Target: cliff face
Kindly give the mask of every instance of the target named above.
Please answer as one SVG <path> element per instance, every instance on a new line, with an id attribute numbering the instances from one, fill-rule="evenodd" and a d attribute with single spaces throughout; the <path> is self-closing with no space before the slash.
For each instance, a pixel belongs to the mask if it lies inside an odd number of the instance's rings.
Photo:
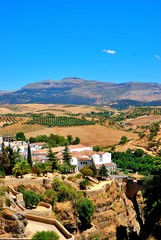
<path id="1" fill-rule="evenodd" d="M 140 223 L 142 223 L 142 219 L 140 215 L 141 210 L 143 206 L 143 201 L 142 196 L 140 193 L 136 195 L 137 199 L 135 198 L 136 202 L 135 204 L 127 198 L 126 193 L 126 184 L 124 183 L 113 181 L 111 185 L 106 186 L 106 191 L 102 192 L 91 194 L 90 198 L 94 203 L 96 207 L 96 210 L 92 220 L 93 227 L 87 230 L 76 236 L 76 239 L 82 239 L 80 240 L 91 239 L 107 239 L 112 240 L 133 239 L 137 240 L 140 232 Z M 136 210 L 137 207 L 137 212 Z"/>
<path id="2" fill-rule="evenodd" d="M 16 213 L 13 211 L 9 209 L 6 209 L 1 212 L 0 223 L 0 234 L 3 239 L 4 236 L 4 238 L 8 237 L 9 238 L 21 238 L 25 237 L 25 227 L 26 227 L 28 223 L 27 219 L 23 213 L 17 212 Z"/>

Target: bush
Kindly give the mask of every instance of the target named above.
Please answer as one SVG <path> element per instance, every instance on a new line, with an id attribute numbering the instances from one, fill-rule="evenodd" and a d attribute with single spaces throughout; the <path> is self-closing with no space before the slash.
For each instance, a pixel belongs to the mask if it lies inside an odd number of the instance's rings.
<path id="1" fill-rule="evenodd" d="M 87 185 L 88 187 L 89 185 L 90 184 L 88 179 L 83 179 L 80 183 L 80 189 L 82 189 L 82 190 L 86 189 Z"/>
<path id="2" fill-rule="evenodd" d="M 84 228 L 86 228 L 90 223 L 90 219 L 94 212 L 95 208 L 95 207 L 92 201 L 87 198 L 84 198 L 80 203 L 77 209 L 78 215 L 79 213 L 79 218 L 81 222 L 81 226 Z"/>
<path id="3" fill-rule="evenodd" d="M 84 198 L 82 192 L 77 191 L 74 187 L 69 184 L 67 184 L 59 179 L 60 178 L 55 178 L 53 182 L 53 187 L 54 189 L 57 193 L 58 199 L 59 202 L 70 201 L 72 202 L 73 207 L 77 206 L 82 200 Z"/>
<path id="4" fill-rule="evenodd" d="M 20 191 L 23 195 L 24 200 L 25 202 L 25 206 L 28 208 L 32 208 L 33 206 L 37 206 L 40 201 L 40 196 L 38 194 L 31 190 L 28 191 L 23 189 L 20 189 Z"/>
<path id="5" fill-rule="evenodd" d="M 93 172 L 88 165 L 85 165 L 80 171 L 84 177 L 87 176 L 93 176 Z"/>
<path id="6" fill-rule="evenodd" d="M 57 192 L 58 200 L 60 202 L 62 202 L 70 200 L 70 190 L 68 186 L 66 185 L 68 184 L 66 184 L 58 178 L 55 178 L 53 182 L 53 187 L 56 192 Z"/>
<path id="7" fill-rule="evenodd" d="M 32 240 L 59 240 L 59 236 L 53 231 L 43 231 L 41 232 L 37 232 L 32 238 Z"/>
<path id="8" fill-rule="evenodd" d="M 139 132 L 141 133 L 138 133 L 138 136 L 141 138 L 145 137 L 147 135 L 143 132 Z"/>
<path id="9" fill-rule="evenodd" d="M 22 132 L 18 132 L 16 135 L 16 140 L 21 141 L 25 141 L 26 139 L 25 134 Z"/>
<path id="10" fill-rule="evenodd" d="M 122 145 L 126 143 L 127 141 L 128 143 L 128 140 L 126 136 L 122 136 L 120 141 L 119 144 Z"/>
<path id="11" fill-rule="evenodd" d="M 141 149 L 136 149 L 134 152 L 134 156 L 138 157 L 142 157 L 144 155 L 144 151 Z"/>
<path id="12" fill-rule="evenodd" d="M 82 178 L 82 174 L 81 173 L 77 173 L 75 176 L 76 179 L 78 179 Z"/>
<path id="13" fill-rule="evenodd" d="M 54 205 L 56 203 L 58 196 L 57 198 L 57 193 L 58 192 L 54 191 L 54 189 L 48 189 L 48 191 L 47 189 L 42 197 L 42 200 L 45 202 L 50 203 L 48 204 Z"/>

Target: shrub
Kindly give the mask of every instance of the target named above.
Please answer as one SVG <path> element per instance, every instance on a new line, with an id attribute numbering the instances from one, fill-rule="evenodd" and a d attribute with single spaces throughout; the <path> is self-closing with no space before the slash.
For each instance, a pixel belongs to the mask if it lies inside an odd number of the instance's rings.
<path id="1" fill-rule="evenodd" d="M 59 236 L 53 231 L 43 231 L 41 232 L 37 232 L 32 238 L 32 240 L 59 240 Z"/>
<path id="2" fill-rule="evenodd" d="M 78 207 L 77 206 L 77 211 L 79 215 L 79 218 L 81 222 L 81 226 L 84 228 L 86 228 L 90 223 L 90 219 L 94 212 L 95 208 L 95 207 L 92 201 L 87 198 L 84 198 L 80 203 Z"/>
<path id="3" fill-rule="evenodd" d="M 69 200 L 70 198 L 70 191 L 68 186 L 62 181 L 58 178 L 55 178 L 53 182 L 53 187 L 55 191 L 57 191 L 58 200 L 59 202 L 63 202 Z"/>
<path id="4" fill-rule="evenodd" d="M 138 157 L 142 157 L 144 155 L 144 151 L 141 149 L 136 149 L 134 152 L 134 156 Z"/>
<path id="5" fill-rule="evenodd" d="M 16 135 L 16 140 L 21 141 L 25 141 L 26 139 L 25 134 L 22 132 L 18 132 Z"/>
<path id="6" fill-rule="evenodd" d="M 87 176 L 93 176 L 93 172 L 88 165 L 85 165 L 80 171 L 83 175 L 84 177 Z"/>
<path id="7" fill-rule="evenodd" d="M 50 189 L 46 190 L 42 198 L 43 201 L 48 203 L 52 205 L 54 205 L 56 203 L 58 196 L 57 198 L 57 193 L 58 192 L 54 191 L 54 189 Z"/>
<path id="8" fill-rule="evenodd" d="M 82 174 L 81 173 L 77 173 L 75 176 L 76 179 L 78 179 L 82 178 Z"/>
<path id="9" fill-rule="evenodd" d="M 69 184 L 67 184 L 59 179 L 60 178 L 55 178 L 53 182 L 53 187 L 54 189 L 57 193 L 58 199 L 59 202 L 70 201 L 72 202 L 73 206 L 74 207 L 80 204 L 79 203 L 81 200 L 82 202 L 83 196 L 82 192 L 77 191 L 74 187 Z"/>
<path id="10" fill-rule="evenodd" d="M 83 179 L 80 183 L 80 189 L 82 189 L 82 190 L 86 189 L 87 185 L 88 187 L 89 185 L 90 184 L 88 179 Z"/>
<path id="11" fill-rule="evenodd" d="M 102 179 L 107 177 L 108 176 L 108 172 L 104 164 L 100 167 L 99 174 L 102 178 Z"/>
<path id="12" fill-rule="evenodd" d="M 21 189 L 20 191 L 23 195 L 24 200 L 25 202 L 25 206 L 28 208 L 32 208 L 33 206 L 37 206 L 37 205 L 40 201 L 40 196 L 38 194 L 31 190 L 27 191 L 28 190 Z"/>
<path id="13" fill-rule="evenodd" d="M 120 141 L 119 144 L 122 145 L 126 143 L 127 141 L 128 143 L 128 140 L 126 136 L 122 136 Z"/>
<path id="14" fill-rule="evenodd" d="M 141 138 L 145 137 L 146 134 L 144 132 L 140 132 L 139 134 L 138 132 L 138 136 Z"/>

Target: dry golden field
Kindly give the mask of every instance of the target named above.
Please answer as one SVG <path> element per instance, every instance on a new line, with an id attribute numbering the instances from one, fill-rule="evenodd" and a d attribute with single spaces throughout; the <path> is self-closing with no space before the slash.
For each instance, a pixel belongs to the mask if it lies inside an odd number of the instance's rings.
<path id="1" fill-rule="evenodd" d="M 153 122 L 157 122 L 161 121 L 161 115 L 151 115 L 149 116 L 143 116 L 131 119 L 126 120 L 126 122 L 129 122 L 133 124 L 134 125 L 138 126 L 149 125 L 153 123 Z"/>
<path id="2" fill-rule="evenodd" d="M 55 127 L 49 128 L 45 126 L 39 125 L 29 125 L 22 123 L 24 122 L 20 122 L 1 128 L 0 129 L 0 135 L 15 135 L 16 133 L 21 131 L 25 133 L 26 137 L 28 138 L 32 136 L 34 137 L 41 134 L 50 135 L 51 133 L 64 136 L 71 135 L 74 137 L 78 136 L 80 139 L 82 144 L 89 145 L 96 145 L 107 146 L 115 144 L 119 142 L 121 137 L 125 135 L 130 139 L 137 137 L 137 134 L 126 132 L 119 130 L 115 130 L 111 128 L 103 126 L 97 125 L 86 126 L 66 127 Z M 94 106 L 87 106 L 65 105 L 43 104 L 22 104 L 18 105 L 4 105 L 0 106 L 0 114 L 13 113 L 21 114 L 32 113 L 44 113 L 48 112 L 52 113 L 56 115 L 66 115 L 69 113 L 88 113 L 92 111 L 98 111 L 109 110 L 109 108 L 104 108 L 100 109 Z"/>
<path id="3" fill-rule="evenodd" d="M 99 109 L 102 110 L 112 110 L 107 107 L 108 108 L 102 108 L 102 109 L 95 106 L 76 105 L 71 105 L 45 104 L 15 104 L 11 105 L 11 104 L 9 105 L 0 105 L 0 114 L 15 113 L 19 114 L 34 113 L 47 113 L 45 112 L 51 113 L 57 115 L 65 115 L 69 113 L 75 113 L 73 114 L 82 113 L 88 113 L 92 111 L 99 111 Z"/>
<path id="4" fill-rule="evenodd" d="M 78 136 L 80 139 L 82 144 L 89 145 L 90 145 L 108 146 L 116 144 L 120 141 L 120 138 L 125 135 L 130 139 L 135 138 L 139 135 L 132 133 L 119 130 L 115 130 L 110 128 L 98 125 L 91 125 L 89 126 L 85 126 L 67 127 L 61 127 L 47 128 L 40 130 L 26 133 L 27 138 L 34 136 L 34 137 L 40 134 L 43 134 L 50 135 L 51 133 L 63 136 L 71 135 L 74 137 Z"/>

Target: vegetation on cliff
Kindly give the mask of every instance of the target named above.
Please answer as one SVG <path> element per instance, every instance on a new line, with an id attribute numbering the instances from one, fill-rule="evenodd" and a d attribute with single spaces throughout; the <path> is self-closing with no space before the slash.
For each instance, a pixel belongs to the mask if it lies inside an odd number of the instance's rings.
<path id="1" fill-rule="evenodd" d="M 161 165 L 159 165 L 159 166 L 153 169 L 152 174 L 154 174 L 144 179 L 144 189 L 143 194 L 145 201 L 145 225 L 143 230 L 143 234 L 146 238 L 147 237 L 150 235 L 154 236 L 156 239 L 160 239 L 161 233 Z"/>

